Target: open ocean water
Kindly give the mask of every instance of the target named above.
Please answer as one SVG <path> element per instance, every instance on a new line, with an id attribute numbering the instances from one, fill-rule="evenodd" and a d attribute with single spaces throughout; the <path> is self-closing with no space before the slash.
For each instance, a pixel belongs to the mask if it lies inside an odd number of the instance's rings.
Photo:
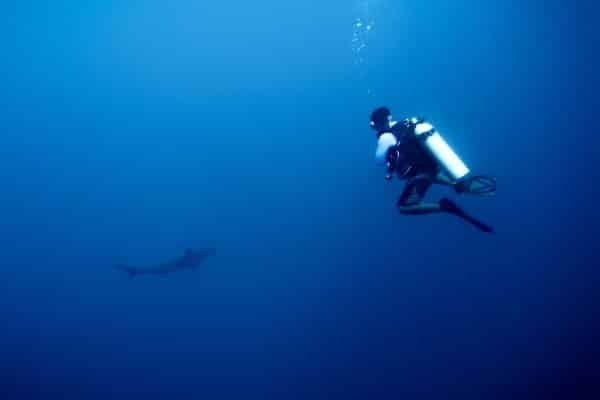
<path id="1" fill-rule="evenodd" d="M 591 399 L 600 378 L 598 238 L 598 110 L 598 6 L 584 1 L 365 0 L 297 1 L 89 1 L 9 2 L 2 6 L 0 32 L 0 399 L 497 399 Z M 386 182 L 373 160 L 376 139 L 368 124 L 372 109 L 387 104 L 398 119 L 419 114 L 428 117 L 474 171 L 497 176 L 499 188 L 496 198 L 462 198 L 436 187 L 428 198 L 449 195 L 497 230 L 488 236 L 448 215 L 404 217 L 394 207 L 403 182 Z M 215 247 L 217 253 L 194 271 L 131 278 L 112 267 L 117 264 L 152 265 L 177 257 L 187 248 Z"/>

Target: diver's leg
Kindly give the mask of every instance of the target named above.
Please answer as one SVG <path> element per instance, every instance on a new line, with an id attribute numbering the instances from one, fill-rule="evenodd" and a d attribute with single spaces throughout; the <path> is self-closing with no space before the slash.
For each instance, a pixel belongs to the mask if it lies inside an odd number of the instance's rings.
<path id="1" fill-rule="evenodd" d="M 484 196 L 495 196 L 496 192 L 496 180 L 494 177 L 483 175 L 477 175 L 479 176 L 474 176 L 463 179 L 455 183 L 454 186 L 455 191 L 460 194 L 466 194 Z"/>
<path id="2" fill-rule="evenodd" d="M 397 206 L 400 213 L 407 215 L 420 215 L 444 212 L 457 216 L 468 222 L 485 232 L 492 233 L 493 229 L 487 225 L 471 216 L 466 213 L 451 200 L 443 197 L 438 203 L 421 203 L 426 193 L 431 186 L 435 179 L 430 176 L 417 176 L 409 181 L 398 201 Z"/>
<path id="3" fill-rule="evenodd" d="M 496 193 L 496 179 L 493 177 L 482 175 L 470 177 L 456 181 L 449 179 L 444 173 L 440 172 L 433 179 L 433 183 L 451 187 L 459 194 L 467 194 L 483 196 L 494 196 Z"/>
<path id="4" fill-rule="evenodd" d="M 441 208 L 439 203 L 421 203 L 426 193 L 433 183 L 431 176 L 418 176 L 407 182 L 404 190 L 397 203 L 398 210 L 401 214 L 410 215 L 421 215 L 425 214 L 438 213 L 443 211 Z"/>
<path id="5" fill-rule="evenodd" d="M 408 215 L 420 215 L 436 213 L 442 212 L 439 203 L 420 203 L 422 204 L 409 205 L 407 206 L 398 204 L 398 209 L 401 214 Z"/>
<path id="6" fill-rule="evenodd" d="M 433 179 L 433 183 L 439 184 L 441 185 L 454 187 L 456 183 L 457 182 L 453 181 L 442 173 L 440 171 Z"/>

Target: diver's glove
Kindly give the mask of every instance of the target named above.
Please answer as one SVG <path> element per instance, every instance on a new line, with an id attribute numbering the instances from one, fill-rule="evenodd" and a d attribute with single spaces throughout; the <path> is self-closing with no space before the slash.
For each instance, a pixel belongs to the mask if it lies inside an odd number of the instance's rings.
<path id="1" fill-rule="evenodd" d="M 389 164 L 388 163 L 388 167 L 386 171 L 385 180 L 391 180 L 393 177 L 393 169 L 391 169 Z"/>
<path id="2" fill-rule="evenodd" d="M 400 155 L 397 145 L 390 148 L 387 153 L 386 158 L 386 171 L 385 180 L 391 180 L 396 169 Z"/>

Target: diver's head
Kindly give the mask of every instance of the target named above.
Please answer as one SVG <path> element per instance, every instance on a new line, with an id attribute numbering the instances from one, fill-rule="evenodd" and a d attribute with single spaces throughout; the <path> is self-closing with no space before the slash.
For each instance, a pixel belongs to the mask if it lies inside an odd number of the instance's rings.
<path id="1" fill-rule="evenodd" d="M 370 127 L 379 133 L 390 129 L 391 115 L 390 110 L 386 107 L 379 107 L 372 112 L 371 117 L 370 123 Z"/>

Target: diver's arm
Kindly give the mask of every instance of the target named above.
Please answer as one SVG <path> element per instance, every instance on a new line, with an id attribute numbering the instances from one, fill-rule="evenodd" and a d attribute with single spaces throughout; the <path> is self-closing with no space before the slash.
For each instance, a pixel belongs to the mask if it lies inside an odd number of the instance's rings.
<path id="1" fill-rule="evenodd" d="M 387 158 L 389 150 L 397 144 L 396 137 L 391 133 L 383 133 L 379 138 L 375 154 L 375 160 L 377 165 L 383 165 L 387 163 Z"/>

